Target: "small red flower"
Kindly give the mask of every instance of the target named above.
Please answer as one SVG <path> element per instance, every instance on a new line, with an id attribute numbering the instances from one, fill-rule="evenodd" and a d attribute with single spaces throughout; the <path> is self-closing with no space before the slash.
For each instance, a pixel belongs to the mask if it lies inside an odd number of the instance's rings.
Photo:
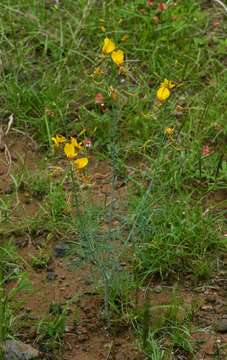
<path id="1" fill-rule="evenodd" d="M 152 6 L 153 4 L 153 0 L 147 0 L 147 6 Z"/>
<path id="2" fill-rule="evenodd" d="M 104 113 L 106 110 L 104 102 L 104 97 L 102 93 L 97 93 L 95 97 L 95 102 L 99 107 L 100 112 Z"/>
<path id="3" fill-rule="evenodd" d="M 95 103 L 98 104 L 104 104 L 104 98 L 103 94 L 99 92 L 99 94 L 98 92 L 95 96 Z"/>
<path id="4" fill-rule="evenodd" d="M 212 23 L 212 27 L 214 28 L 218 28 L 220 25 L 220 21 L 218 20 L 214 20 Z"/>
<path id="5" fill-rule="evenodd" d="M 166 4 L 162 2 L 160 2 L 159 4 L 158 2 L 157 10 L 161 12 L 167 9 L 168 8 L 167 4 Z"/>
<path id="6" fill-rule="evenodd" d="M 84 143 L 85 147 L 90 148 L 92 147 L 92 142 L 90 138 L 86 138 L 84 141 Z"/>
<path id="7" fill-rule="evenodd" d="M 210 149 L 208 144 L 204 144 L 206 145 L 203 145 L 202 151 L 202 155 L 205 156 L 209 156 L 210 154 Z"/>

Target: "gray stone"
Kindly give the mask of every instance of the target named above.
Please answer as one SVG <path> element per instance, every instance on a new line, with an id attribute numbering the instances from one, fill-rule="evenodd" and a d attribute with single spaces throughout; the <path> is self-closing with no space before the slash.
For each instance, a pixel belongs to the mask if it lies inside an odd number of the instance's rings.
<path id="1" fill-rule="evenodd" d="M 224 319 L 221 319 L 217 322 L 216 327 L 217 332 L 224 333 L 226 333 L 227 331 L 227 320 L 226 318 L 222 318 Z"/>
<path id="2" fill-rule="evenodd" d="M 8 340 L 5 342 L 4 349 L 5 356 L 4 360 L 26 360 L 39 359 L 39 352 L 30 345 L 24 343 L 20 341 L 14 340 Z"/>
<path id="3" fill-rule="evenodd" d="M 48 270 L 47 275 L 46 277 L 48 281 L 53 281 L 57 278 L 57 274 L 55 273 L 53 272 L 55 271 L 49 271 Z"/>
<path id="4" fill-rule="evenodd" d="M 161 293 L 162 291 L 163 290 L 161 286 L 157 286 L 154 288 L 154 292 L 157 293 Z"/>
<path id="5" fill-rule="evenodd" d="M 69 245 L 63 242 L 59 242 L 61 243 L 56 244 L 54 248 L 54 256 L 57 257 L 64 257 L 67 253 L 69 250 Z"/>

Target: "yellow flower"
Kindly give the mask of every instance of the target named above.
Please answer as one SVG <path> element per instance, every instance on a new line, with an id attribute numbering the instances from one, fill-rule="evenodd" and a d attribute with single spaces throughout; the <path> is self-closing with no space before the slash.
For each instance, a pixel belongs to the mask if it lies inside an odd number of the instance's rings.
<path id="1" fill-rule="evenodd" d="M 66 140 L 67 139 L 63 136 L 61 135 L 57 135 L 54 137 L 52 137 L 52 141 L 53 141 L 55 146 L 58 147 L 59 145 L 60 144 L 65 142 Z"/>
<path id="2" fill-rule="evenodd" d="M 164 101 L 168 99 L 170 95 L 171 94 L 169 89 L 166 87 L 162 86 L 161 85 L 157 91 L 156 96 L 158 100 L 163 102 Z"/>
<path id="3" fill-rule="evenodd" d="M 80 170 L 86 167 L 88 163 L 88 158 L 86 157 L 82 158 L 81 158 L 74 161 L 74 164 L 77 170 Z"/>
<path id="4" fill-rule="evenodd" d="M 172 137 L 174 132 L 174 128 L 173 127 L 169 127 L 165 129 L 165 133 L 168 137 Z"/>
<path id="5" fill-rule="evenodd" d="M 124 60 L 124 52 L 121 50 L 115 50 L 117 51 L 113 51 L 111 55 L 112 59 L 114 62 L 115 63 L 119 66 L 123 64 Z"/>
<path id="6" fill-rule="evenodd" d="M 82 147 L 80 142 L 79 144 L 77 140 L 75 137 L 71 137 L 71 143 L 74 147 L 75 148 L 79 150 L 81 150 Z"/>
<path id="7" fill-rule="evenodd" d="M 107 36 L 104 40 L 104 44 L 102 50 L 103 54 L 109 54 L 115 50 L 116 46 L 114 42 L 110 39 Z"/>
<path id="8" fill-rule="evenodd" d="M 175 83 L 170 80 L 165 79 L 161 84 L 160 87 L 164 87 L 169 89 L 169 90 L 175 87 L 176 85 Z"/>
<path id="9" fill-rule="evenodd" d="M 64 151 L 67 157 L 70 159 L 74 158 L 76 155 L 77 157 L 77 153 L 76 153 L 74 144 L 70 143 L 66 143 L 64 147 Z"/>

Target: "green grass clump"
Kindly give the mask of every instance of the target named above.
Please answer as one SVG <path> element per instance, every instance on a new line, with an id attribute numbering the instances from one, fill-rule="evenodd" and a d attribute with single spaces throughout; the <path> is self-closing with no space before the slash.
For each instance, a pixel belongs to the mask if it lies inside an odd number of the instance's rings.
<path id="1" fill-rule="evenodd" d="M 56 313 L 52 313 L 47 316 L 41 320 L 38 324 L 37 329 L 37 333 L 38 337 L 37 339 L 40 343 L 45 344 L 46 348 L 50 351 L 53 350 L 61 344 L 63 339 L 63 336 L 65 332 L 67 316 L 67 310 L 65 306 L 64 309 L 59 308 L 61 310 Z"/>
<path id="2" fill-rule="evenodd" d="M 26 291 L 31 290 L 31 284 L 28 278 L 28 273 L 24 271 L 22 264 L 18 256 L 14 245 L 10 242 L 7 242 L 0 246 L 0 356 L 3 356 L 3 347 L 4 341 L 13 336 L 19 331 L 21 325 L 20 318 L 18 311 L 22 306 L 17 301 L 17 295 L 21 293 Z M 5 286 L 11 282 L 15 284 L 10 290 L 6 290 Z"/>
<path id="3" fill-rule="evenodd" d="M 209 275 L 212 268 L 212 260 L 214 255 L 221 246 L 220 238 L 213 224 L 213 219 L 209 215 L 205 214 L 202 208 L 199 204 L 191 205 L 187 198 L 168 200 L 164 198 L 156 207 L 148 206 L 141 215 L 135 237 L 135 255 L 138 271 L 143 273 L 146 277 L 152 274 L 158 274 L 163 277 L 167 276 L 174 272 L 183 274 L 192 273 L 197 277 Z"/>

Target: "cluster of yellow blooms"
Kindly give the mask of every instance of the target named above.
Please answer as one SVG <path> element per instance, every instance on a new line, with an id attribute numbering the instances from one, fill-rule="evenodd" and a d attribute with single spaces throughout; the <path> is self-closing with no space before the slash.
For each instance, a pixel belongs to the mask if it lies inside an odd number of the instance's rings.
<path id="1" fill-rule="evenodd" d="M 160 85 L 157 91 L 156 96 L 158 100 L 162 102 L 166 100 L 170 97 L 171 93 L 171 89 L 172 89 L 177 85 L 170 80 L 165 79 Z"/>
<path id="2" fill-rule="evenodd" d="M 124 62 L 124 53 L 122 50 L 118 49 L 114 41 L 107 37 L 104 40 L 104 41 L 102 49 L 102 53 L 105 55 L 111 55 L 113 62 L 119 66 L 121 66 Z M 163 102 L 169 98 L 171 94 L 171 90 L 176 86 L 176 84 L 170 80 L 165 79 L 160 85 L 156 93 L 156 95 L 157 99 L 161 102 Z"/>
<path id="3" fill-rule="evenodd" d="M 111 55 L 113 62 L 119 66 L 121 66 L 124 62 L 124 52 L 116 47 L 116 45 L 113 40 L 112 40 L 107 37 L 104 39 L 104 43 L 102 49 L 102 53 L 105 55 Z"/>
<path id="4" fill-rule="evenodd" d="M 67 158 L 71 160 L 73 160 L 74 165 L 77 170 L 80 170 L 86 167 L 88 163 L 88 158 L 86 157 L 79 158 L 75 160 L 79 153 L 83 148 L 82 143 L 78 143 L 77 139 L 75 137 L 71 137 L 70 142 L 67 142 L 67 140 L 64 136 L 60 135 L 56 135 L 55 137 L 52 137 L 52 141 L 53 141 L 55 146 L 58 147 L 62 144 L 65 143 L 64 148 L 64 152 Z"/>

